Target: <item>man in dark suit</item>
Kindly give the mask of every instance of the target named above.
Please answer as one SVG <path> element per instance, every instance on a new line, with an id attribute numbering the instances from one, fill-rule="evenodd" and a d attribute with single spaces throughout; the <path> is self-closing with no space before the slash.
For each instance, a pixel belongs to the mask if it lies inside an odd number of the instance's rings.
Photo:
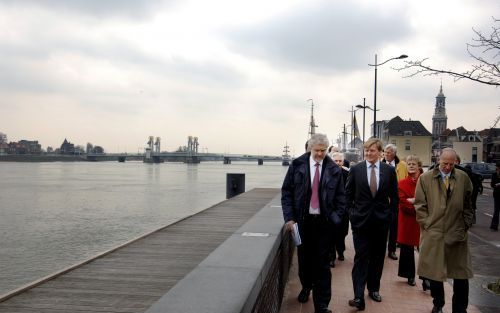
<path id="1" fill-rule="evenodd" d="M 349 228 L 349 219 L 348 214 L 345 214 L 339 227 L 335 228 L 333 233 L 332 248 L 331 246 L 330 266 L 335 268 L 335 262 L 336 258 L 340 261 L 345 261 L 344 252 L 346 249 L 345 243 L 345 239 L 348 234 Z M 334 162 L 342 169 L 344 184 L 345 185 L 349 173 L 348 168 L 343 166 L 345 160 L 344 158 L 344 154 L 339 152 L 334 152 L 329 154 Z M 346 212 L 348 211 L 348 207 L 346 207 Z M 336 256 L 338 253 L 338 257 Z"/>
<path id="2" fill-rule="evenodd" d="M 407 166 L 405 161 L 400 160 L 397 154 L 397 146 L 393 144 L 389 144 L 385 146 L 383 151 L 384 155 L 384 159 L 381 161 L 390 165 L 395 168 L 398 182 L 408 176 Z M 399 260 L 396 254 L 398 227 L 398 209 L 392 217 L 392 219 L 389 230 L 388 243 L 387 247 L 388 249 L 388 258 L 395 260 Z"/>
<path id="3" fill-rule="evenodd" d="M 398 208 L 397 176 L 394 168 L 387 164 L 380 162 L 380 157 L 382 150 L 382 142 L 376 138 L 370 138 L 364 145 L 365 160 L 351 167 L 346 186 L 346 192 L 347 206 L 351 208 L 350 213 L 350 220 L 352 229 L 355 252 L 354 265 L 352 271 L 352 275 L 354 294 L 354 299 L 349 301 L 349 305 L 356 307 L 360 310 L 365 310 L 364 292 L 366 284 L 370 298 L 377 302 L 381 302 L 382 298 L 379 293 L 386 249 L 388 231 L 392 217 Z"/>
<path id="4" fill-rule="evenodd" d="M 322 134 L 314 134 L 308 142 L 308 146 L 310 150 L 292 162 L 285 177 L 282 188 L 282 207 L 286 231 L 293 231 L 294 224 L 297 223 L 302 243 L 298 246 L 299 276 L 302 286 L 302 290 L 297 298 L 301 302 L 307 302 L 311 291 L 313 291 L 314 308 L 316 313 L 332 313 L 328 308 L 331 297 L 331 275 L 329 263 L 329 253 L 332 237 L 332 228 L 340 224 L 345 211 L 345 192 L 341 168 L 325 154 L 329 143 L 326 136 Z"/>

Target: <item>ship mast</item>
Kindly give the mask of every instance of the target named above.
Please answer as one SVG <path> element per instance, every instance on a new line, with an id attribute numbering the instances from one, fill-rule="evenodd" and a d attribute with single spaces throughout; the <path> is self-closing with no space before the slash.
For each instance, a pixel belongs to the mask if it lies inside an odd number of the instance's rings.
<path id="1" fill-rule="evenodd" d="M 288 166 L 290 163 L 289 146 L 287 142 L 286 143 L 283 150 L 282 161 L 282 165 L 284 166 Z"/>
<path id="2" fill-rule="evenodd" d="M 311 101 L 311 112 L 309 128 L 308 137 L 311 138 L 311 136 L 315 134 L 315 129 L 319 126 L 315 124 L 314 116 L 313 114 L 314 110 L 314 106 L 313 99 L 309 99 L 306 101 Z"/>
<path id="3" fill-rule="evenodd" d="M 283 153 L 282 157 L 284 158 L 288 158 L 290 157 L 289 152 L 290 152 L 289 148 L 289 144 L 288 146 L 287 141 L 284 147 L 283 152 Z"/>

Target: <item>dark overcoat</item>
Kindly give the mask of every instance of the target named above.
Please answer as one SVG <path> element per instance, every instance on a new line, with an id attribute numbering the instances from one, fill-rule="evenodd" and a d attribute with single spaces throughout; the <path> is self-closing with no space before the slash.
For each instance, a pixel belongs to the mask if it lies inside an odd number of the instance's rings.
<path id="1" fill-rule="evenodd" d="M 309 166 L 310 152 L 308 152 L 293 161 L 288 170 L 281 189 L 282 193 L 281 201 L 283 214 L 285 222 L 292 220 L 299 222 L 303 220 L 305 216 L 309 211 L 311 195 L 311 183 Z M 342 170 L 329 156 L 325 156 L 322 166 L 319 191 L 320 209 L 321 214 L 323 215 L 336 225 L 340 224 L 345 213 L 345 193 Z"/>

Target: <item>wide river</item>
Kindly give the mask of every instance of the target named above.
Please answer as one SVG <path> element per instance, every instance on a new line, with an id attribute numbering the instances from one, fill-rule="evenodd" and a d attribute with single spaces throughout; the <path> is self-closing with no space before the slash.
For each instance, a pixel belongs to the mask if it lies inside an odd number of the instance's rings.
<path id="1" fill-rule="evenodd" d="M 141 162 L 92 162 L 17 163 L 0 162 L 0 295 L 117 246 L 138 236 L 174 222 L 224 200 L 226 195 L 226 173 L 246 173 L 246 191 L 256 187 L 280 188 L 287 169 L 278 162 L 269 163 L 259 166 L 255 163 L 238 162 L 228 165 L 217 162 L 209 162 L 193 165 L 179 163 L 145 164 Z"/>

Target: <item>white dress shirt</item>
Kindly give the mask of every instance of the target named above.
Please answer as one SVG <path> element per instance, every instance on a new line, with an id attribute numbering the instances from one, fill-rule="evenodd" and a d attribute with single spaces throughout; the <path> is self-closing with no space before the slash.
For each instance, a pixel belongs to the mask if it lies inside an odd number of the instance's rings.
<path id="1" fill-rule="evenodd" d="M 319 181 L 321 181 L 321 177 L 322 165 L 323 160 L 322 160 L 319 162 L 315 161 L 312 156 L 312 153 L 309 160 L 310 169 L 310 173 L 311 185 L 312 188 L 316 168 L 315 164 L 318 163 L 319 163 Z M 318 208 L 313 208 L 310 206 L 309 210 L 309 214 L 320 214 L 320 209 Z"/>

